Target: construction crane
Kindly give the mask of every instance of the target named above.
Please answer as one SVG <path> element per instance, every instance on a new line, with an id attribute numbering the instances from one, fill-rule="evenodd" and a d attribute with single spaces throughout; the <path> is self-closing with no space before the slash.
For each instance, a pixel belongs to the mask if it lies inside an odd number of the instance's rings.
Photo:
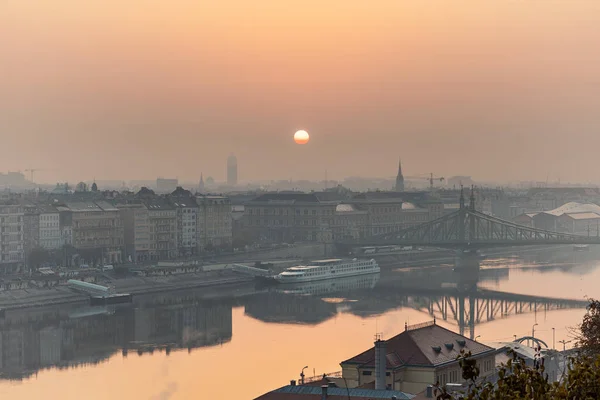
<path id="1" fill-rule="evenodd" d="M 417 179 L 419 180 L 424 179 L 428 181 L 429 181 L 430 186 L 430 190 L 433 190 L 434 186 L 434 182 L 438 181 L 440 182 L 444 182 L 446 178 L 438 176 L 437 176 L 432 173 L 428 173 L 430 174 L 424 174 L 417 176 L 409 176 L 405 178 L 410 179 Z"/>
<path id="2" fill-rule="evenodd" d="M 33 184 L 34 182 L 34 173 L 38 171 L 44 171 L 44 169 L 37 169 L 33 168 L 35 169 L 26 169 L 25 172 L 29 172 L 30 174 L 30 180 Z"/>

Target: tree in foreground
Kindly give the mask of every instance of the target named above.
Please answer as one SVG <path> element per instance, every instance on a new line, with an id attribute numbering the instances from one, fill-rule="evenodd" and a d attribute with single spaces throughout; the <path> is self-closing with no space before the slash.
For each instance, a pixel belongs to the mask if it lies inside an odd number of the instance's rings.
<path id="1" fill-rule="evenodd" d="M 480 372 L 475 360 L 471 358 L 471 353 L 466 353 L 459 358 L 463 376 L 467 383 L 467 387 L 462 391 L 450 392 L 443 388 L 438 389 L 437 400 L 503 400 L 507 399 L 524 400 L 576 400 L 600 399 L 600 357 L 579 356 L 568 361 L 567 370 L 559 382 L 549 383 L 546 373 L 542 362 L 533 367 L 526 365 L 525 361 L 513 353 L 513 358 L 499 368 L 496 383 L 483 381 L 479 379 Z"/>
<path id="2" fill-rule="evenodd" d="M 496 382 L 488 382 L 480 380 L 480 370 L 470 353 L 461 354 L 459 358 L 463 378 L 468 384 L 463 391 L 450 392 L 443 388 L 438 388 L 437 400 L 502 400 L 506 399 L 525 400 L 577 400 L 600 399 L 600 301 L 590 299 L 590 304 L 576 335 L 576 343 L 579 353 L 566 361 L 566 370 L 559 382 L 549 382 L 545 370 L 543 358 L 535 362 L 533 366 L 528 366 L 525 361 L 513 352 L 512 359 L 498 368 Z"/>
<path id="3" fill-rule="evenodd" d="M 587 308 L 587 311 L 579 328 L 575 335 L 576 341 L 576 345 L 580 352 L 586 356 L 595 357 L 600 355 L 600 301 L 592 299 L 590 299 L 590 303 Z"/>

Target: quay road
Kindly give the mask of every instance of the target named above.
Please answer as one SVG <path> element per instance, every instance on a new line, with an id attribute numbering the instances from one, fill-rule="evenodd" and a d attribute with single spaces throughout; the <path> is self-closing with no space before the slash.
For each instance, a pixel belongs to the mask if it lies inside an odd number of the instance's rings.
<path id="1" fill-rule="evenodd" d="M 101 281 L 97 283 L 112 287 L 117 293 L 128 293 L 136 295 L 186 289 L 247 284 L 253 281 L 252 277 L 237 274 L 229 270 L 206 272 L 202 272 L 168 276 L 152 277 L 131 277 Z M 87 296 L 73 292 L 65 286 L 49 288 L 12 290 L 0 292 L 0 309 L 42 306 L 46 305 L 89 301 Z M 408 258 L 403 254 L 387 254 L 379 256 L 376 254 L 372 255 L 384 269 L 415 267 L 429 265 L 453 263 L 456 258 L 445 251 L 442 256 L 432 256 L 415 259 Z M 508 248 L 491 251 L 485 255 L 493 257 L 499 257 L 517 254 L 532 253 L 544 251 L 572 251 L 571 246 L 563 245 L 548 247 L 533 246 L 522 248 Z"/>
<path id="2" fill-rule="evenodd" d="M 208 287 L 216 287 L 246 284 L 253 282 L 253 278 L 228 271 L 221 274 L 188 274 L 165 277 L 129 277 L 106 282 L 98 281 L 99 284 L 110 286 L 118 293 L 129 293 L 135 295 Z M 6 291 L 0 292 L 0 309 L 14 309 L 72 303 L 84 303 L 89 302 L 89 296 L 71 291 L 67 286 L 62 285 L 50 288 L 36 288 Z"/>

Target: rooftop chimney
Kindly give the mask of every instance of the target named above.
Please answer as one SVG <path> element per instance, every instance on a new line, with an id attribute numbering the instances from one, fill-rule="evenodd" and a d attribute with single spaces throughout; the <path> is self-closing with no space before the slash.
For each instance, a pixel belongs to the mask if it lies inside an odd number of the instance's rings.
<path id="1" fill-rule="evenodd" d="M 328 386 L 326 385 L 324 385 L 321 387 L 322 391 L 322 395 L 321 400 L 326 400 L 328 397 Z"/>
<path id="2" fill-rule="evenodd" d="M 433 398 L 433 386 L 429 385 L 426 389 L 426 398 Z"/>
<path id="3" fill-rule="evenodd" d="M 295 380 L 291 380 L 290 382 L 290 386 L 296 386 L 296 381 Z"/>
<path id="4" fill-rule="evenodd" d="M 375 390 L 384 390 L 387 388 L 386 381 L 386 342 L 378 338 L 375 343 Z"/>

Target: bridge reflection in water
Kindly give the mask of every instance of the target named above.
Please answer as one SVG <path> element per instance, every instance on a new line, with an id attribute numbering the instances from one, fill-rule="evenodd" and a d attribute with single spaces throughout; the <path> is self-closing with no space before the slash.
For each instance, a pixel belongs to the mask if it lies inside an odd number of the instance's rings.
<path id="1" fill-rule="evenodd" d="M 265 289 L 257 288 L 252 285 L 212 288 L 136 296 L 133 305 L 109 308 L 69 305 L 13 310 L 6 310 L 0 317 L 0 379 L 23 379 L 45 368 L 63 368 L 101 362 L 120 351 L 125 355 L 133 352 L 141 355 L 158 351 L 191 351 L 196 348 L 226 344 L 232 337 L 232 307 L 244 307 L 246 316 L 271 323 L 317 324 L 334 317 L 339 313 L 349 313 L 363 317 L 374 316 L 403 307 L 418 310 L 457 326 L 459 331 L 474 338 L 477 325 L 518 314 L 586 307 L 586 302 L 499 292 L 480 288 L 477 284 L 508 279 L 508 268 L 481 269 L 477 260 L 464 260 L 460 265 L 397 271 L 380 274 Z"/>
<path id="2" fill-rule="evenodd" d="M 459 332 L 475 339 L 475 326 L 481 324 L 516 315 L 557 310 L 585 308 L 588 303 L 583 300 L 573 300 L 508 293 L 484 289 L 477 286 L 478 282 L 497 281 L 508 278 L 508 268 L 481 269 L 477 259 L 464 259 L 455 267 L 419 269 L 396 272 L 382 279 L 378 274 L 369 280 L 352 278 L 341 287 L 352 286 L 351 290 L 337 290 L 330 284 L 317 282 L 277 287 L 266 293 L 253 297 L 246 306 L 246 315 L 268 322 L 312 324 L 323 322 L 341 312 L 347 312 L 363 317 L 375 316 L 399 308 L 410 308 L 427 313 L 431 316 L 457 326 Z M 330 297 L 337 297 L 337 302 L 331 303 Z"/>

